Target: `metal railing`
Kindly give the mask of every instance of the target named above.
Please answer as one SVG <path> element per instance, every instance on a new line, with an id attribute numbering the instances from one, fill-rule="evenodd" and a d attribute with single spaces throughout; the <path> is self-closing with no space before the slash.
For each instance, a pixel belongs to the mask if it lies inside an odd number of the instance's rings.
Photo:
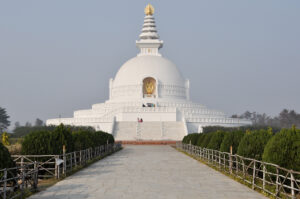
<path id="1" fill-rule="evenodd" d="M 300 197 L 300 172 L 295 171 L 283 168 L 275 164 L 264 162 L 230 153 L 204 148 L 199 147 L 194 145 L 177 142 L 175 147 L 195 157 L 199 158 L 204 161 L 220 170 L 225 172 L 241 180 L 250 185 L 252 189 L 259 189 L 266 193 L 270 194 L 276 198 L 290 198 L 295 199 Z"/>
<path id="2" fill-rule="evenodd" d="M 55 178 L 58 179 L 65 176 L 79 166 L 83 166 L 87 165 L 89 161 L 99 158 L 103 157 L 122 148 L 121 143 L 115 143 L 113 144 L 108 144 L 96 147 L 69 153 L 64 153 L 60 155 L 12 155 L 17 166 L 13 168 L 0 169 L 0 199 L 4 199 L 23 198 L 25 189 L 31 188 L 34 192 L 37 190 L 39 179 Z"/>

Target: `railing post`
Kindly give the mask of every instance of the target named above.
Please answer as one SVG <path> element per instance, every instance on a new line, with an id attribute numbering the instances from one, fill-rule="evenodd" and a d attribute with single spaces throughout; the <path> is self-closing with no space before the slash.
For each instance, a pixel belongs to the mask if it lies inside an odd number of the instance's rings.
<path id="1" fill-rule="evenodd" d="M 233 162 L 232 159 L 232 146 L 230 146 L 230 153 L 229 162 L 230 160 L 229 165 L 229 169 L 231 175 L 232 173 Z"/>
<path id="2" fill-rule="evenodd" d="M 226 172 L 226 153 L 223 153 L 223 157 L 224 165 L 224 169 Z"/>
<path id="3" fill-rule="evenodd" d="M 293 174 L 291 170 L 290 172 L 291 184 L 291 191 L 292 199 L 293 199 L 297 198 L 295 196 L 294 183 L 295 179 Z"/>
<path id="4" fill-rule="evenodd" d="M 23 171 L 24 159 L 23 155 L 21 158 L 21 166 L 20 164 L 21 168 L 21 173 Z"/>
<path id="5" fill-rule="evenodd" d="M 266 171 L 266 167 L 264 163 L 263 166 L 263 191 L 265 191 L 265 183 L 266 185 L 265 179 Z"/>
<path id="6" fill-rule="evenodd" d="M 246 173 L 245 172 L 245 164 L 244 159 L 242 159 L 242 163 L 243 175 L 243 179 L 245 180 Z"/>
<path id="7" fill-rule="evenodd" d="M 219 150 L 219 155 L 218 160 L 219 164 L 219 168 L 221 168 L 221 152 Z"/>
<path id="8" fill-rule="evenodd" d="M 24 169 L 25 165 L 24 165 L 20 168 L 22 168 L 22 170 L 21 174 L 22 172 L 21 177 L 22 177 L 21 182 L 21 198 L 23 198 L 24 194 L 24 189 L 25 183 L 24 185 L 25 181 L 24 183 L 25 179 L 25 167 Z"/>
<path id="9" fill-rule="evenodd" d="M 4 171 L 3 182 L 4 180 L 3 187 L 3 199 L 6 199 L 6 195 L 7 181 L 7 171 L 6 167 Z"/>
<path id="10" fill-rule="evenodd" d="M 91 160 L 91 148 L 89 148 L 88 151 L 89 160 Z"/>
<path id="11" fill-rule="evenodd" d="M 253 160 L 253 169 L 252 182 L 252 189 L 256 188 L 255 187 L 254 184 L 255 186 L 255 180 L 256 166 L 256 162 L 257 161 Z"/>
<path id="12" fill-rule="evenodd" d="M 236 175 L 238 176 L 239 171 L 239 167 L 238 156 L 235 154 L 236 170 Z"/>
<path id="13" fill-rule="evenodd" d="M 55 175 L 56 179 L 59 179 L 60 177 L 60 167 L 57 163 L 57 161 L 55 161 Z M 59 159 L 59 155 L 55 156 L 55 159 L 58 160 Z"/>
<path id="14" fill-rule="evenodd" d="M 66 175 L 66 149 L 64 144 L 63 147 L 63 174 Z"/>
<path id="15" fill-rule="evenodd" d="M 82 164 L 82 150 L 80 150 L 79 158 L 79 162 L 81 166 Z"/>
<path id="16" fill-rule="evenodd" d="M 77 165 L 77 161 L 76 152 L 74 152 L 74 160 L 75 168 Z"/>
<path id="17" fill-rule="evenodd" d="M 34 168 L 33 179 L 34 184 L 33 182 L 33 188 L 35 192 L 37 190 L 38 180 L 38 164 L 35 160 L 34 164 Z"/>
<path id="18" fill-rule="evenodd" d="M 86 149 L 85 152 L 85 165 L 88 161 L 88 149 Z"/>
<path id="19" fill-rule="evenodd" d="M 71 152 L 70 155 L 70 169 L 72 172 L 72 168 L 73 166 L 72 164 L 73 160 L 73 156 Z"/>
<path id="20" fill-rule="evenodd" d="M 276 169 L 276 196 L 280 195 L 279 194 L 279 185 L 278 187 L 279 183 L 279 171 L 277 166 Z"/>

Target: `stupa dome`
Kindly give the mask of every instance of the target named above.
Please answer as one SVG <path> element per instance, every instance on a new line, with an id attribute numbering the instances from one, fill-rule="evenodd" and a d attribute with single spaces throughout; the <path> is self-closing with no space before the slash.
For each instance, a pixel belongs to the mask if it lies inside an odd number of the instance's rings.
<path id="1" fill-rule="evenodd" d="M 104 131 L 112 134 L 116 140 L 126 141 L 155 140 L 181 140 L 186 135 L 190 133 L 201 132 L 204 126 L 221 126 L 234 127 L 252 124 L 247 120 L 243 120 L 236 118 L 229 118 L 223 113 L 219 111 L 211 110 L 200 104 L 192 102 L 189 97 L 190 95 L 190 87 L 189 80 L 184 78 L 176 66 L 172 62 L 165 58 L 159 53 L 159 49 L 163 47 L 163 42 L 160 38 L 156 28 L 154 16 L 154 8 L 149 4 L 145 9 L 145 13 L 144 22 L 141 33 L 136 44 L 140 51 L 135 57 L 124 63 L 118 71 L 114 79 L 110 79 L 109 84 L 109 99 L 103 103 L 94 104 L 91 109 L 74 111 L 74 117 L 70 118 L 60 118 L 47 120 L 46 125 L 58 125 L 62 123 L 67 125 L 84 126 L 90 126 L 98 130 Z"/>
<path id="2" fill-rule="evenodd" d="M 138 56 L 133 58 L 129 60 L 120 68 L 115 77 L 113 84 L 114 86 L 135 85 L 141 84 L 144 78 L 151 77 L 155 78 L 159 84 L 168 85 L 180 86 L 185 87 L 185 80 L 176 66 L 176 65 L 167 59 L 161 56 L 143 55 L 145 56 Z"/>

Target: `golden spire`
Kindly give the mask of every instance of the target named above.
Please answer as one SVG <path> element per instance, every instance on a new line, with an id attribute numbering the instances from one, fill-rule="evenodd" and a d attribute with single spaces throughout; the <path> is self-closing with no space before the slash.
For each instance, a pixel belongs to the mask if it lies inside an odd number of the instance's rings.
<path id="1" fill-rule="evenodd" d="M 154 13 L 154 7 L 150 4 L 148 4 L 145 8 L 145 9 L 144 11 L 146 15 L 153 15 Z"/>

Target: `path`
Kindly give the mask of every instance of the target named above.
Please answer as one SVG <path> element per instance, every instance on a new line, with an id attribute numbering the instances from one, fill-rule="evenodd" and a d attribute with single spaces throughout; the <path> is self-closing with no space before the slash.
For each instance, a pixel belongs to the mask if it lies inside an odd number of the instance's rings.
<path id="1" fill-rule="evenodd" d="M 95 163 L 87 168 L 59 182 L 55 185 L 42 192 L 33 195 L 30 199 L 81 199 L 85 198 L 94 199 L 161 199 L 165 199 L 169 198 L 174 199 L 202 199 L 214 199 L 218 198 L 223 199 L 259 199 L 265 197 L 258 193 L 199 162 L 177 151 L 169 146 L 125 146 L 125 148 L 115 154 Z"/>

